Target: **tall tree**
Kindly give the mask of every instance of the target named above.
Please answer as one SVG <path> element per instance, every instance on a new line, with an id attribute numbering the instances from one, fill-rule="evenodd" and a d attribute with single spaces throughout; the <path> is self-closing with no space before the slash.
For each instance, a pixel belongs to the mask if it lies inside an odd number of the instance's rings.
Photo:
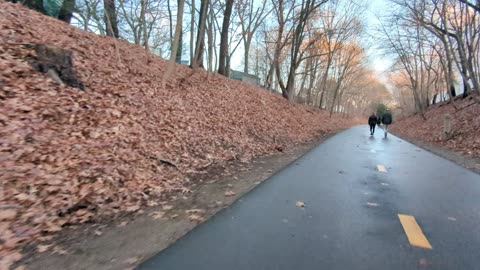
<path id="1" fill-rule="evenodd" d="M 182 59 L 183 49 L 183 30 L 182 30 L 179 35 L 179 40 L 176 55 L 176 59 L 174 60 L 178 63 L 181 63 Z"/>
<path id="2" fill-rule="evenodd" d="M 148 43 L 148 38 L 147 23 L 146 19 L 147 7 L 147 0 L 140 0 L 140 7 L 141 5 L 140 14 L 140 23 L 142 31 L 141 35 L 143 36 L 143 44 L 142 44 L 145 49 L 145 50 L 149 50 Z"/>
<path id="3" fill-rule="evenodd" d="M 167 0 L 167 6 L 169 21 L 169 30 L 170 36 L 169 34 L 170 40 L 170 44 L 172 47 L 174 37 L 173 30 L 173 19 L 171 7 L 170 0 Z"/>
<path id="4" fill-rule="evenodd" d="M 296 73 L 297 69 L 301 63 L 305 59 L 301 50 L 302 44 L 304 43 L 305 33 L 305 29 L 309 20 L 319 7 L 326 3 L 329 0 L 322 0 L 318 1 L 312 0 L 302 0 L 301 5 L 298 16 L 293 25 L 292 36 L 290 42 L 290 64 L 289 68 L 287 81 L 286 85 L 279 78 L 279 82 L 282 89 L 282 95 L 286 98 L 292 101 L 295 95 L 295 83 Z M 309 41 L 307 45 L 303 49 L 310 47 L 315 42 Z"/>
<path id="5" fill-rule="evenodd" d="M 254 6 L 255 0 L 238 0 L 236 3 L 236 8 L 237 8 L 241 26 L 242 28 L 242 38 L 244 46 L 244 73 L 248 74 L 249 70 L 249 53 L 252 41 L 254 34 L 258 29 L 261 24 L 269 14 L 271 10 L 267 10 L 267 0 L 262 0 L 259 7 L 254 11 Z"/>
<path id="6" fill-rule="evenodd" d="M 335 55 L 335 67 L 333 71 L 333 75 L 332 79 L 334 80 L 333 96 L 330 109 L 330 117 L 332 116 L 335 109 L 339 110 L 340 108 L 341 98 L 346 87 L 353 77 L 354 73 L 358 71 L 359 69 L 363 53 L 361 48 L 352 44 L 353 45 L 345 46 Z"/>
<path id="7" fill-rule="evenodd" d="M 190 7 L 191 12 L 190 29 L 190 64 L 191 66 L 194 61 L 195 53 L 194 48 L 195 36 L 195 16 L 196 12 L 195 5 L 195 0 L 191 0 Z"/>
<path id="8" fill-rule="evenodd" d="M 341 7 L 331 4 L 328 9 L 329 13 L 328 16 L 322 16 L 320 20 L 323 32 L 327 33 L 321 39 L 320 49 L 324 54 L 324 67 L 322 71 L 323 73 L 320 79 L 320 87 L 317 93 L 320 95 L 319 104 L 319 108 L 327 108 L 326 102 L 327 88 L 327 81 L 332 68 L 334 68 L 333 61 L 335 57 L 349 40 L 354 37 L 360 32 L 361 25 L 358 20 L 357 17 L 361 10 L 355 3 L 351 2 L 345 7 Z M 340 9 L 344 9 L 345 11 L 341 13 Z"/>
<path id="9" fill-rule="evenodd" d="M 478 0 L 476 5 L 471 1 L 424 0 L 412 1 L 403 0 L 394 2 L 401 8 L 405 8 L 407 12 L 397 15 L 399 19 L 414 24 L 419 24 L 422 28 L 427 30 L 440 40 L 443 45 L 444 52 L 439 54 L 443 58 L 446 63 L 443 63 L 445 75 L 445 79 L 447 83 L 447 89 L 453 89 L 453 81 L 452 62 L 456 64 L 457 69 L 463 81 L 464 89 L 464 98 L 470 91 L 480 89 L 480 82 L 478 74 L 480 69 L 480 21 L 478 18 L 479 14 L 475 8 L 479 4 Z"/>
<path id="10" fill-rule="evenodd" d="M 195 54 L 193 60 L 193 61 L 190 66 L 193 68 L 203 67 L 203 61 L 205 45 L 205 33 L 207 14 L 208 6 L 210 1 L 208 0 L 201 0 L 201 6 L 200 11 L 199 24 L 197 34 L 197 38 L 195 50 Z"/>
<path id="11" fill-rule="evenodd" d="M 214 49 L 216 39 L 215 18 L 216 16 L 214 7 L 216 0 L 209 5 L 208 13 L 207 11 L 206 30 L 205 28 L 207 35 L 207 70 L 212 73 L 214 69 L 213 65 L 213 57 L 216 52 L 215 47 Z"/>
<path id="12" fill-rule="evenodd" d="M 279 1 L 272 0 L 272 2 L 274 13 L 274 17 L 276 18 L 278 25 L 276 31 L 276 38 L 274 42 L 275 44 L 272 62 L 272 66 L 274 69 L 277 80 L 276 81 L 278 85 L 282 85 L 282 90 L 284 89 L 283 85 L 281 67 L 282 57 L 284 50 L 287 46 L 289 41 L 290 32 L 287 26 L 287 22 L 292 21 L 295 8 L 294 2 L 282 0 L 277 0 Z M 273 79 L 272 81 L 269 83 L 273 83 Z"/>
<path id="13" fill-rule="evenodd" d="M 230 20 L 232 12 L 234 0 L 226 0 L 225 6 L 225 10 L 222 27 L 220 46 L 219 61 L 219 66 L 218 73 L 224 75 L 224 76 L 228 76 L 227 64 L 228 46 L 228 35 L 230 23 Z"/>
<path id="14" fill-rule="evenodd" d="M 183 14 L 184 4 L 184 0 L 177 0 L 178 9 L 177 12 L 177 18 L 175 30 L 175 34 L 172 46 L 170 47 L 172 48 L 169 62 L 167 66 L 167 69 L 162 79 L 162 87 L 165 87 L 167 81 L 171 75 L 174 71 L 175 67 L 175 60 L 177 56 L 177 51 L 180 38 L 182 31 Z"/>
<path id="15" fill-rule="evenodd" d="M 103 0 L 104 4 L 104 17 L 106 29 L 106 32 L 107 36 L 115 37 L 117 38 L 119 37 L 119 33 L 118 26 L 116 9 L 115 2 L 114 0 Z"/>

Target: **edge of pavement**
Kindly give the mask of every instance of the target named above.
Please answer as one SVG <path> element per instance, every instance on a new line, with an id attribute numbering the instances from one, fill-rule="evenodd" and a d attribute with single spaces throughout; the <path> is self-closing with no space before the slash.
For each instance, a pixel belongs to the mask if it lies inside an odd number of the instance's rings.
<path id="1" fill-rule="evenodd" d="M 140 211 L 134 214 L 128 214 L 112 220 L 101 221 L 96 224 L 84 224 L 66 229 L 46 244 L 51 245 L 49 249 L 42 253 L 36 252 L 37 246 L 32 244 L 24 249 L 24 258 L 16 265 L 26 265 L 28 269 L 94 269 L 99 270 L 122 269 L 133 269 L 146 260 L 162 251 L 194 229 L 197 225 L 201 224 L 234 203 L 266 180 L 277 174 L 314 149 L 328 139 L 354 126 L 316 135 L 312 140 L 289 147 L 284 151 L 257 157 L 247 163 L 233 162 L 217 168 L 213 168 L 209 173 L 195 177 L 191 181 L 191 192 L 174 194 L 157 205 Z"/>
<path id="2" fill-rule="evenodd" d="M 470 157 L 461 154 L 445 147 L 438 146 L 431 143 L 422 141 L 418 139 L 413 138 L 401 135 L 395 132 L 391 132 L 393 134 L 401 139 L 406 141 L 423 149 L 431 153 L 446 159 L 473 172 L 480 175 L 480 158 Z"/>

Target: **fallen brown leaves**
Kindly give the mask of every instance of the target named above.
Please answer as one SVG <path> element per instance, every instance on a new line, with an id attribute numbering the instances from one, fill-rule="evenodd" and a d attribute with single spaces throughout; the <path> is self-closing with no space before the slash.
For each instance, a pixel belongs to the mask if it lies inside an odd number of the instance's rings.
<path id="1" fill-rule="evenodd" d="M 12 209 L 0 209 L 0 221 L 10 221 L 15 219 L 17 212 L 16 210 Z"/>
<path id="2" fill-rule="evenodd" d="M 301 207 L 305 207 L 305 203 L 301 201 L 297 201 L 296 204 L 296 206 Z"/>
<path id="3" fill-rule="evenodd" d="M 40 253 L 42 253 L 50 249 L 53 245 L 51 244 L 49 245 L 38 245 L 37 247 L 37 251 Z"/>
<path id="4" fill-rule="evenodd" d="M 158 220 L 163 218 L 165 214 L 164 212 L 160 211 L 154 211 L 156 212 L 152 212 L 150 215 L 153 219 Z"/>
<path id="5" fill-rule="evenodd" d="M 407 138 L 411 138 L 445 147 L 467 156 L 480 157 L 480 137 L 478 131 L 480 128 L 480 104 L 478 104 L 472 99 L 468 97 L 466 99 L 455 101 L 456 109 L 450 104 L 443 103 L 432 106 L 426 113 L 426 121 L 419 115 L 411 116 L 395 122 L 392 126 L 392 131 Z M 451 136 L 444 136 L 444 123 L 446 114 L 451 117 Z"/>
<path id="6" fill-rule="evenodd" d="M 164 211 L 172 210 L 173 208 L 173 206 L 169 205 L 163 205 L 162 208 Z"/>
<path id="7" fill-rule="evenodd" d="M 204 218 L 199 215 L 195 214 L 192 214 L 187 217 L 192 221 L 197 222 L 203 222 L 204 220 Z"/>
<path id="8" fill-rule="evenodd" d="M 125 212 L 139 212 L 143 207 L 158 205 L 157 198 L 172 192 L 190 192 L 187 176 L 204 172 L 213 164 L 218 165 L 232 160 L 248 161 L 255 156 L 274 152 L 294 144 L 307 141 L 317 135 L 347 126 L 349 122 L 342 119 L 329 119 L 327 113 L 300 105 L 290 104 L 281 97 L 245 84 L 197 70 L 189 77 L 191 70 L 184 66 L 176 66 L 176 73 L 165 89 L 159 88 L 166 61 L 158 57 L 148 56 L 139 46 L 89 33 L 26 9 L 20 5 L 0 1 L 0 140 L 0 179 L 2 196 L 0 200 L 0 257 L 4 266 L 20 257 L 16 250 L 34 239 L 46 239 L 66 226 L 93 221 Z M 73 52 L 74 68 L 85 87 L 85 91 L 61 85 L 31 67 L 27 60 L 36 54 L 24 43 L 38 43 L 60 47 Z M 192 213 L 189 219 L 202 220 Z M 54 252 L 62 254 L 64 250 L 53 248 Z M 118 46 L 119 62 L 115 46 Z"/>
<path id="9" fill-rule="evenodd" d="M 15 252 L 3 252 L 0 257 L 0 269 L 5 269 L 5 270 L 9 269 L 9 265 L 10 266 L 17 261 L 21 259 L 22 256 L 20 252 L 19 252 L 13 251 Z"/>
<path id="10" fill-rule="evenodd" d="M 188 214 L 204 214 L 206 211 L 203 209 L 192 209 L 184 211 Z"/>
<path id="11" fill-rule="evenodd" d="M 118 227 L 124 227 L 129 223 L 126 221 L 125 221 L 121 222 L 121 223 L 116 226 Z"/>
<path id="12" fill-rule="evenodd" d="M 129 265 L 132 265 L 139 261 L 142 258 L 138 257 L 132 257 L 127 259 L 123 262 Z"/>
<path id="13" fill-rule="evenodd" d="M 231 191 L 227 191 L 223 194 L 226 196 L 234 196 L 237 194 L 235 192 Z"/>

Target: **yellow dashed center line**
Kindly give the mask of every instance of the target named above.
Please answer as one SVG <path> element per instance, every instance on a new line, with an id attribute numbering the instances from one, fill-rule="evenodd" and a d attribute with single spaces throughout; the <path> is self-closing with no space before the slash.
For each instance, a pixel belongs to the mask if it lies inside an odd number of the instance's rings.
<path id="1" fill-rule="evenodd" d="M 398 216 L 405 232 L 410 243 L 413 246 L 419 247 L 427 249 L 432 249 L 432 247 L 429 242 L 425 235 L 423 233 L 420 227 L 413 216 L 401 214 L 398 214 Z"/>
<path id="2" fill-rule="evenodd" d="M 387 171 L 384 165 L 377 165 L 377 169 L 379 172 L 383 172 L 386 173 Z"/>

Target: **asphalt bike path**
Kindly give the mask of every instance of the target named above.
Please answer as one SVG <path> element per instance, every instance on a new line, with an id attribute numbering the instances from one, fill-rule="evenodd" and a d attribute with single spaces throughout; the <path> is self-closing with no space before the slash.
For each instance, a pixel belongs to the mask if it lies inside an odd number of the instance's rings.
<path id="1" fill-rule="evenodd" d="M 458 165 L 423 150 L 390 134 L 385 140 L 383 130 L 378 129 L 374 136 L 370 136 L 368 126 L 358 126 L 335 135 L 264 182 L 233 204 L 193 230 L 167 249 L 143 263 L 137 269 L 184 269 L 211 270 L 270 269 L 275 270 L 332 269 L 480 269 L 480 176 Z"/>

